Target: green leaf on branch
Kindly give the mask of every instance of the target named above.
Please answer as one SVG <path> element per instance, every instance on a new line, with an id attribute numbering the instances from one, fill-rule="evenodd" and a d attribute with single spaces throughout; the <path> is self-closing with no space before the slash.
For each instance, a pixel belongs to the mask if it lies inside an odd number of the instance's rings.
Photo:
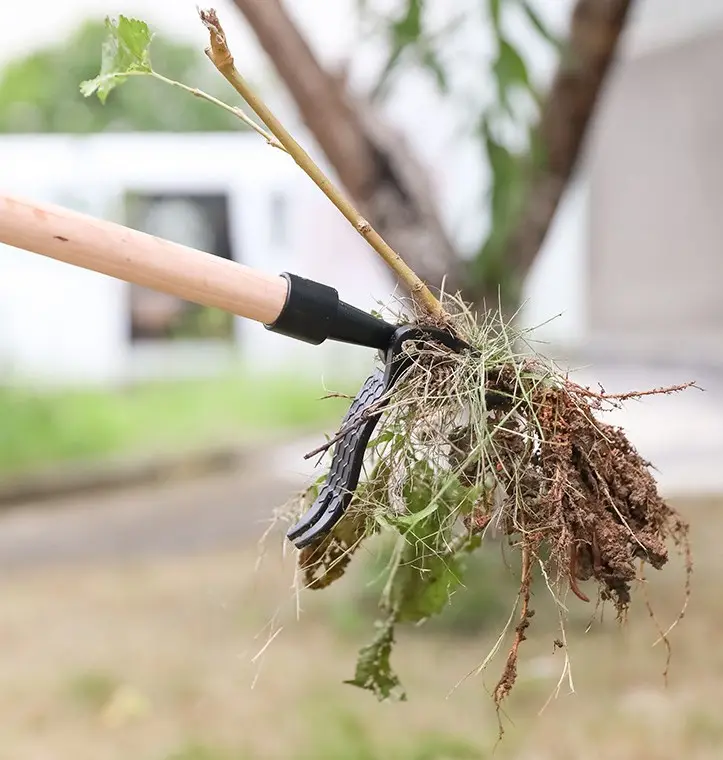
<path id="1" fill-rule="evenodd" d="M 519 87 L 529 89 L 530 85 L 527 67 L 522 57 L 508 41 L 500 36 L 498 54 L 493 66 L 493 70 L 497 84 L 499 101 L 506 111 L 510 112 L 510 102 L 509 97 L 512 90 Z"/>
<path id="2" fill-rule="evenodd" d="M 488 0 L 488 10 L 491 22 L 495 30 L 499 33 L 500 26 L 500 22 L 501 0 Z"/>
<path id="3" fill-rule="evenodd" d="M 490 205 L 491 211 L 490 232 L 473 264 L 473 275 L 477 283 L 482 284 L 494 283 L 500 287 L 502 297 L 516 297 L 514 291 L 520 283 L 510 282 L 504 259 L 508 242 L 520 215 L 527 185 L 529 166 L 529 156 L 512 152 L 492 135 L 487 119 L 483 119 L 481 125 L 481 133 L 491 173 Z"/>
<path id="4" fill-rule="evenodd" d="M 391 667 L 390 659 L 394 640 L 394 631 L 395 619 L 393 615 L 378 624 L 378 632 L 371 644 L 363 648 L 359 654 L 354 678 L 344 682 L 373 692 L 379 701 L 391 700 L 398 701 L 406 701 L 406 695 L 398 677 Z"/>
<path id="5" fill-rule="evenodd" d="M 153 35 L 146 23 L 142 21 L 125 17 L 121 15 L 117 21 L 107 18 L 105 23 L 108 33 L 102 47 L 101 71 L 95 79 L 83 81 L 80 86 L 81 92 L 87 98 L 95 93 L 103 104 L 112 90 L 126 80 L 129 74 L 138 73 L 152 74 L 152 70 L 149 50 Z"/>
<path id="6" fill-rule="evenodd" d="M 542 37 L 550 44 L 558 50 L 562 49 L 562 41 L 558 38 L 550 31 L 545 23 L 534 8 L 530 4 L 527 0 L 523 0 L 521 4 L 522 8 L 531 24 Z"/>
<path id="7" fill-rule="evenodd" d="M 382 98 L 386 96 L 390 79 L 401 61 L 404 54 L 408 49 L 413 48 L 418 44 L 422 35 L 422 22 L 423 0 L 408 0 L 403 15 L 390 24 L 391 50 L 386 62 L 373 91 L 373 99 Z"/>
<path id="8" fill-rule="evenodd" d="M 392 25 L 392 34 L 394 43 L 394 47 L 403 47 L 417 41 L 422 33 L 422 22 L 423 0 L 408 0 L 407 7 L 404 15 Z"/>
<path id="9" fill-rule="evenodd" d="M 487 122 L 483 121 L 482 127 L 485 149 L 492 175 L 491 199 L 492 220 L 494 228 L 504 231 L 505 237 L 516 220 L 524 182 L 523 165 L 524 156 L 514 153 L 494 138 Z"/>
<path id="10" fill-rule="evenodd" d="M 437 55 L 431 46 L 425 45 L 421 52 L 421 63 L 433 76 L 438 89 L 442 93 L 446 94 L 449 90 L 447 77 Z"/>

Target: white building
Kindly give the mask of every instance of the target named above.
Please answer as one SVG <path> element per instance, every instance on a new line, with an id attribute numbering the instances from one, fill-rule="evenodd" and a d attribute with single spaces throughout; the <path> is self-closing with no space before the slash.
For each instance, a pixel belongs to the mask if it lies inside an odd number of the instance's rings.
<path id="1" fill-rule="evenodd" d="M 620 61 L 610 82 L 584 161 L 528 282 L 524 318 L 529 325 L 546 323 L 537 334 L 560 349 L 699 359 L 723 358 L 723 232 L 721 163 L 723 155 L 718 73 L 723 69 L 723 4 L 718 0 L 649 0 L 640 3 Z M 0 139 L 0 190 L 58 203 L 127 223 L 133 207 L 124 203 L 129 193 L 149 202 L 165 194 L 210 194 L 228 210 L 226 248 L 240 262 L 272 272 L 288 270 L 335 285 L 344 299 L 364 309 L 388 298 L 391 280 L 365 244 L 293 163 L 252 135 L 105 135 L 88 138 L 53 136 Z M 132 326 L 140 308 L 127 284 L 7 248 L 0 250 L 0 364 L 4 373 L 79 381 L 104 381 L 168 371 L 212 371 L 238 356 L 262 370 L 284 363 L 311 371 L 366 368 L 370 359 L 364 350 L 332 345 L 309 347 L 269 333 L 259 325 L 236 320 L 233 343 L 175 341 L 163 346 L 134 338 Z M 461 209 L 451 200 L 458 186 L 485 180 L 468 176 L 472 163 L 429 93 L 413 86 L 393 108 L 392 118 L 423 148 L 438 182 L 443 211 L 452 229 Z M 328 60 L 341 57 L 350 37 L 339 2 L 330 17 L 326 0 L 304 0 L 293 9 Z M 172 205 L 143 218 L 154 232 L 204 248 L 209 240 L 185 211 L 180 226 Z M 195 11 L 166 1 L 154 4 L 151 21 L 173 18 L 189 37 Z M 93 2 L 93 12 L 149 15 L 134 2 Z M 569 11 L 570 0 L 537 2 L 559 20 Z M 79 14 L 85 4 L 77 0 L 53 5 L 53 13 Z M 237 16 L 227 8 L 229 32 L 243 32 Z M 262 59 L 252 48 L 245 63 L 252 72 Z M 160 314 L 165 305 L 146 301 L 145 311 Z"/>
<path id="2" fill-rule="evenodd" d="M 723 61 L 723 4 L 715 2 L 678 3 L 651 0 L 640 7 L 642 11 L 627 40 L 624 57 L 610 79 L 579 175 L 528 283 L 527 321 L 537 325 L 564 308 L 567 314 L 539 331 L 549 339 L 565 346 L 582 346 L 588 354 L 635 357 L 644 360 L 668 359 L 721 364 L 723 360 L 723 112 L 719 95 Z"/>

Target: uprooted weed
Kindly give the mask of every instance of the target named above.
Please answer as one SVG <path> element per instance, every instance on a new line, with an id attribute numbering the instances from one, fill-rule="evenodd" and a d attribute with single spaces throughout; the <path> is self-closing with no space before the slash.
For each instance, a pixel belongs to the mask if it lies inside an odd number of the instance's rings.
<path id="1" fill-rule="evenodd" d="M 352 684 L 373 691 L 380 699 L 405 696 L 389 662 L 396 625 L 418 623 L 441 612 L 464 581 L 464 558 L 480 546 L 485 533 L 491 531 L 519 553 L 521 571 L 518 595 L 505 632 L 512 636 L 505 664 L 492 696 L 498 708 L 515 684 L 520 644 L 526 639 L 533 617 L 530 588 L 536 573 L 545 582 L 560 617 L 562 632 L 556 646 L 566 646 L 564 598 L 568 589 L 584 602 L 590 601 L 578 584 L 591 579 L 597 584 L 597 604 L 612 603 L 620 620 L 625 621 L 639 564 L 659 569 L 666 565 L 670 543 L 684 554 L 686 562 L 686 604 L 692 567 L 686 522 L 660 497 L 648 463 L 641 458 L 621 430 L 598 419 L 594 413 L 642 395 L 670 393 L 687 385 L 612 396 L 582 387 L 527 347 L 523 336 L 494 318 L 480 325 L 469 311 L 459 306 L 454 317 L 456 330 L 476 351 L 455 353 L 434 344 L 415 348 L 411 367 L 397 383 L 369 448 L 364 475 L 346 515 L 322 542 L 299 552 L 299 565 L 307 588 L 323 589 L 343 575 L 361 542 L 380 531 L 397 535 L 380 602 L 381 618 L 375 640 L 361 652 Z M 311 486 L 287 516 L 292 521 L 314 501 L 320 482 Z"/>

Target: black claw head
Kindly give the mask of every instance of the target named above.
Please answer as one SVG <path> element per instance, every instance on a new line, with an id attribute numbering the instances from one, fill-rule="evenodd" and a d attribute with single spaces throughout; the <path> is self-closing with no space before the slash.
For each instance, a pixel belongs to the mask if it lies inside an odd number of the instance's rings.
<path id="1" fill-rule="evenodd" d="M 295 526 L 288 531 L 287 536 L 298 548 L 302 548 L 327 534 L 343 515 L 350 502 L 358 482 L 368 442 L 381 414 L 381 403 L 387 387 L 385 371 L 377 370 L 366 381 L 354 400 L 342 423 L 341 429 L 345 432 L 335 445 L 330 471 L 314 503 Z"/>
<path id="2" fill-rule="evenodd" d="M 449 332 L 440 329 L 407 325 L 397 328 L 385 356 L 385 368 L 377 370 L 367 379 L 351 405 L 342 423 L 341 430 L 345 432 L 335 445 L 331 466 L 326 481 L 320 490 L 314 503 L 298 522 L 287 532 L 287 537 L 299 549 L 318 541 L 328 534 L 342 517 L 353 497 L 359 478 L 368 442 L 388 400 L 388 393 L 403 371 L 409 364 L 409 359 L 403 352 L 404 344 L 410 341 L 435 341 L 457 352 L 470 347 Z"/>

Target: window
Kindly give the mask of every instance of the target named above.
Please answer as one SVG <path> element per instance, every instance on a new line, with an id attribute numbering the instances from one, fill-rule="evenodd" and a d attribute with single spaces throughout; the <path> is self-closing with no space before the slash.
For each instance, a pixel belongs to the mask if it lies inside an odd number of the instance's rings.
<path id="1" fill-rule="evenodd" d="M 128 225 L 150 234 L 201 250 L 228 259 L 233 259 L 230 240 L 228 198 L 224 195 L 200 195 L 169 193 L 152 194 L 131 194 L 127 200 Z M 132 341 L 233 340 L 233 316 L 218 309 L 211 309 L 142 287 L 131 284 L 130 301 L 130 329 Z"/>

